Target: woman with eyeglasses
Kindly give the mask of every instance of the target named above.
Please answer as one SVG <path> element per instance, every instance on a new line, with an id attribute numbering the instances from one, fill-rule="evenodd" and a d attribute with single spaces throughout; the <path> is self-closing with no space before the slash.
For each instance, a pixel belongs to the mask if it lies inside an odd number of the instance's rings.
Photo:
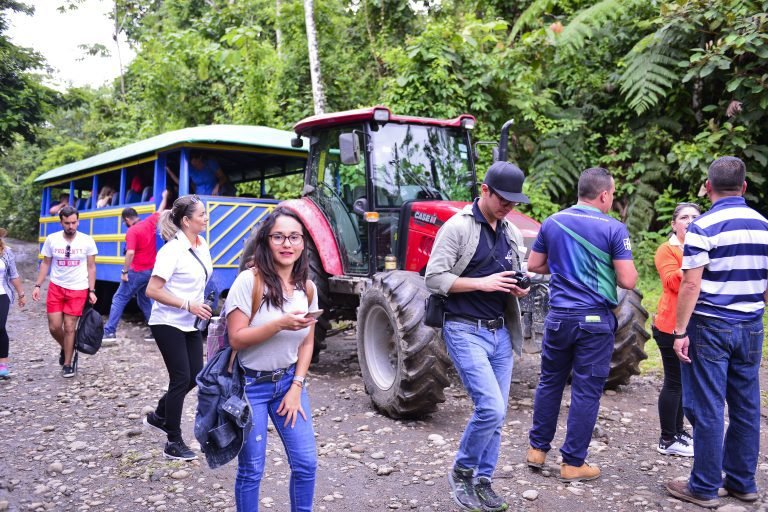
<path id="1" fill-rule="evenodd" d="M 197 455 L 186 445 L 182 437 L 181 420 L 185 395 L 197 385 L 195 379 L 203 365 L 203 344 L 201 332 L 194 326 L 197 319 L 209 320 L 212 313 L 211 309 L 204 301 L 204 290 L 213 270 L 208 246 L 201 234 L 207 227 L 208 218 L 204 205 L 196 195 L 186 195 L 175 200 L 172 209 L 163 211 L 158 222 L 158 229 L 166 244 L 158 251 L 155 264 L 145 294 L 154 300 L 149 321 L 151 331 L 164 360 L 169 376 L 168 390 L 160 399 L 154 411 L 147 414 L 143 421 L 146 426 L 163 433 L 168 437 L 163 457 L 187 461 L 196 459 Z"/>
<path id="2" fill-rule="evenodd" d="M 662 454 L 692 457 L 694 453 L 693 438 L 683 429 L 684 416 L 682 402 L 681 364 L 673 348 L 675 338 L 673 333 L 677 306 L 678 293 L 683 274 L 681 269 L 683 256 L 683 245 L 688 225 L 702 213 L 700 207 L 693 203 L 679 203 L 673 212 L 671 223 L 672 236 L 657 249 L 654 261 L 660 277 L 663 289 L 652 328 L 653 336 L 660 350 L 664 372 L 663 386 L 658 399 L 658 407 L 661 430 L 657 451 Z"/>
<path id="3" fill-rule="evenodd" d="M 314 326 L 318 301 L 314 284 L 308 280 L 308 258 L 305 250 L 303 226 L 296 215 L 289 210 L 278 207 L 261 223 L 253 245 L 253 268 L 242 271 L 231 287 L 224 307 L 230 344 L 238 353 L 239 362 L 245 370 L 247 399 L 253 412 L 253 426 L 239 455 L 235 491 L 238 512 L 258 510 L 260 483 L 264 472 L 267 441 L 267 424 L 270 417 L 283 444 L 291 469 L 289 489 L 292 512 L 312 511 L 317 461 L 315 440 L 309 401 L 305 385 L 313 350 Z"/>

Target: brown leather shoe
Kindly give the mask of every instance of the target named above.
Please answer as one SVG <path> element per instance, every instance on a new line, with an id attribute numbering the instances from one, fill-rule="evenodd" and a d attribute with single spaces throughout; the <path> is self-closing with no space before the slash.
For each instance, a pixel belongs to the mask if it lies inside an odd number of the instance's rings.
<path id="1" fill-rule="evenodd" d="M 561 464 L 560 475 L 559 480 L 563 482 L 571 482 L 588 481 L 596 479 L 600 476 L 600 469 L 596 467 L 591 466 L 585 462 L 582 466 L 578 467 L 569 465 L 564 463 Z"/>
<path id="2" fill-rule="evenodd" d="M 531 468 L 537 469 L 541 469 L 544 467 L 546 456 L 546 452 L 532 447 L 527 449 L 527 455 L 526 459 L 527 465 Z"/>
<path id="3" fill-rule="evenodd" d="M 745 493 L 733 490 L 726 487 L 721 487 L 723 488 L 718 489 L 718 497 L 726 497 L 731 496 L 741 501 L 748 502 L 754 502 L 758 500 L 759 496 L 758 492 L 747 492 Z"/>
<path id="4" fill-rule="evenodd" d="M 717 508 L 720 501 L 718 497 L 708 498 L 698 496 L 692 493 L 688 487 L 688 483 L 684 481 L 674 480 L 667 483 L 666 486 L 667 491 L 673 496 L 678 499 L 692 503 L 705 508 Z"/>

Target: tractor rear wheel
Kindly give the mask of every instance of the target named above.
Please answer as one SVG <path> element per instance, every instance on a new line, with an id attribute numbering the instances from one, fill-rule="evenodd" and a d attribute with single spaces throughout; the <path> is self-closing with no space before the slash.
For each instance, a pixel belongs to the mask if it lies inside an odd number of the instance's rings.
<path id="1" fill-rule="evenodd" d="M 436 330 L 424 325 L 425 301 L 428 294 L 423 277 L 414 272 L 400 271 L 390 271 L 374 275 L 372 285 L 362 294 L 357 319 L 357 339 L 358 357 L 366 390 L 378 410 L 392 418 L 419 418 L 434 412 L 438 404 L 445 401 L 443 389 L 448 385 L 447 370 L 451 362 Z"/>
<path id="2" fill-rule="evenodd" d="M 645 328 L 645 324 L 648 318 L 648 313 L 642 305 L 642 293 L 635 289 L 631 290 L 619 289 L 618 294 L 619 303 L 614 312 L 618 321 L 610 372 L 605 385 L 605 389 L 614 389 L 621 385 L 627 385 L 632 376 L 640 374 L 640 362 L 648 357 L 643 348 L 649 336 Z"/>
<path id="3" fill-rule="evenodd" d="M 318 302 L 318 308 L 324 310 L 324 314 L 320 317 L 315 325 L 314 346 L 312 362 L 317 363 L 320 351 L 326 347 L 325 340 L 331 325 L 329 318 L 331 314 L 330 303 L 330 292 L 328 276 L 324 269 L 318 252 L 315 245 L 308 236 L 305 243 L 308 255 L 309 269 L 309 279 L 315 284 Z"/>

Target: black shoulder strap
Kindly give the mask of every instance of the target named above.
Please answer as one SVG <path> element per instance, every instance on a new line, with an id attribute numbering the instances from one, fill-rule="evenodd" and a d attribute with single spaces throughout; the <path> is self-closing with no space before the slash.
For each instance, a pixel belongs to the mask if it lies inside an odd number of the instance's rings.
<path id="1" fill-rule="evenodd" d="M 203 269 L 205 274 L 205 278 L 206 284 L 208 281 L 208 273 L 206 268 L 204 264 L 191 247 L 190 246 L 189 251 L 198 262 L 199 262 Z"/>

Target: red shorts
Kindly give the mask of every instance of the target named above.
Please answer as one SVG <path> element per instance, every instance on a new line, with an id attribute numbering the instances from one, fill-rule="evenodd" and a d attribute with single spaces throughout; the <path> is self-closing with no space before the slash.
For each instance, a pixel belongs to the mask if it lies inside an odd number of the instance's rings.
<path id="1" fill-rule="evenodd" d="M 79 290 L 70 290 L 59 286 L 51 282 L 49 285 L 46 304 L 48 313 L 57 313 L 62 312 L 67 315 L 81 317 L 89 293 L 89 289 Z"/>

